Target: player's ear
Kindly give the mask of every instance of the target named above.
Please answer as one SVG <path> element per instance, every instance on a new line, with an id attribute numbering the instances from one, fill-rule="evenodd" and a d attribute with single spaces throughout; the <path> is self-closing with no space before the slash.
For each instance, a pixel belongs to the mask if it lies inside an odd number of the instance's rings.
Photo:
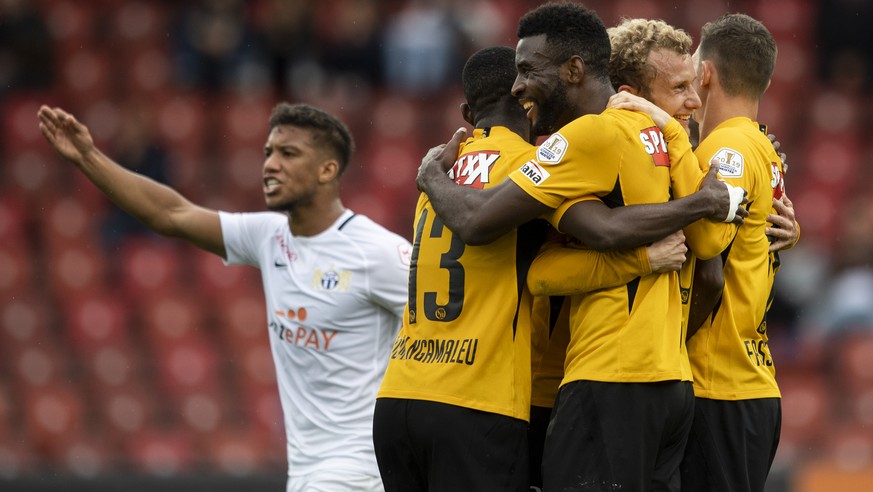
<path id="1" fill-rule="evenodd" d="M 464 120 L 471 125 L 475 126 L 472 110 L 467 102 L 462 102 L 460 105 L 460 109 Z"/>
<path id="2" fill-rule="evenodd" d="M 320 183 L 327 183 L 336 180 L 339 175 L 340 165 L 336 159 L 330 159 L 322 162 L 320 166 L 318 179 Z"/>
<path id="3" fill-rule="evenodd" d="M 639 96 L 641 92 L 637 89 L 631 86 L 625 84 L 620 86 L 619 86 L 616 92 L 620 92 L 625 91 L 631 94 Z"/>
<path id="4" fill-rule="evenodd" d="M 708 86 L 711 82 L 714 72 L 714 67 L 711 61 L 705 60 L 701 62 L 701 66 L 700 83 L 701 87 Z"/>
<path id="5" fill-rule="evenodd" d="M 569 83 L 578 84 L 584 79 L 585 73 L 585 64 L 581 57 L 575 54 L 562 64 L 562 72 Z"/>

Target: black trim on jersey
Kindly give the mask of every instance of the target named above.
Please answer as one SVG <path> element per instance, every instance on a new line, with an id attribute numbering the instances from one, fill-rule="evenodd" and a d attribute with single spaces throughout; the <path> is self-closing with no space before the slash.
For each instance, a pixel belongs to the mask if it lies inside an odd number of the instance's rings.
<path id="1" fill-rule="evenodd" d="M 491 127 L 484 127 L 486 128 L 482 128 L 482 135 L 483 137 L 487 137 L 490 136 Z"/>
<path id="2" fill-rule="evenodd" d="M 549 298 L 550 308 L 549 329 L 549 333 L 550 339 L 555 328 L 562 309 L 565 302 L 566 298 L 565 296 L 550 296 Z"/>
<path id="3" fill-rule="evenodd" d="M 627 284 L 626 283 L 628 298 L 628 312 L 629 314 L 632 310 L 635 298 L 639 285 L 641 277 L 637 277 L 631 281 Z"/>
<path id="4" fill-rule="evenodd" d="M 516 248 L 516 259 L 517 303 L 512 325 L 514 339 L 516 334 L 519 311 L 521 304 L 523 290 L 529 269 L 534 259 L 545 239 L 549 224 L 545 221 L 541 219 L 535 219 L 518 227 L 517 231 Z"/>
<path id="5" fill-rule="evenodd" d="M 342 230 L 348 223 L 350 221 L 358 215 L 355 213 L 353 213 L 349 218 L 344 221 L 343 222 L 343 223 L 338 226 L 338 230 Z"/>
<path id="6" fill-rule="evenodd" d="M 734 239 L 730 243 L 721 254 L 723 271 L 727 263 L 728 257 L 730 253 L 737 236 L 735 235 Z M 712 320 L 714 320 L 720 308 L 723 296 L 719 296 L 719 298 L 715 304 L 712 311 Z"/>
<path id="7" fill-rule="evenodd" d="M 613 189 L 606 195 L 601 198 L 602 202 L 610 208 L 616 208 L 621 206 L 625 206 L 619 178 L 617 178 Z"/>

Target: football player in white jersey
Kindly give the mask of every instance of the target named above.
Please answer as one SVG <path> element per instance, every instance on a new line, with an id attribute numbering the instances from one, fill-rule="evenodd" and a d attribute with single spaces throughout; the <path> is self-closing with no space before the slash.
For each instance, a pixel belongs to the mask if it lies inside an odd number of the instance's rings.
<path id="1" fill-rule="evenodd" d="M 410 242 L 344 207 L 339 196 L 339 179 L 350 159 L 354 143 L 346 126 L 333 116 L 306 105 L 281 103 L 275 107 L 270 119 L 263 166 L 263 191 L 268 212 L 232 213 L 214 211 L 192 204 L 173 189 L 125 169 L 96 148 L 88 128 L 60 108 L 41 107 L 38 113 L 40 129 L 48 142 L 121 208 L 163 236 L 179 237 L 224 259 L 225 263 L 253 265 L 261 270 L 268 320 L 268 330 L 285 420 L 289 468 L 287 490 L 375 491 L 383 489 L 373 451 L 372 426 L 375 399 L 406 302 Z"/>

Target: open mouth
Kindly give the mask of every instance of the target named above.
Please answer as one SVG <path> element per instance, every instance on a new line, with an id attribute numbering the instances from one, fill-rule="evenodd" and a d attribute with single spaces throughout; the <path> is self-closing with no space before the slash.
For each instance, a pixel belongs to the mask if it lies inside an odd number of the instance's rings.
<path id="1" fill-rule="evenodd" d="M 690 121 L 691 115 L 689 114 L 685 114 L 687 115 L 675 115 L 673 116 L 680 124 L 684 126 L 688 126 Z"/>
<path id="2" fill-rule="evenodd" d="M 274 178 L 264 178 L 264 192 L 269 193 L 275 190 L 281 184 L 278 180 Z"/>
<path id="3" fill-rule="evenodd" d="M 520 100 L 519 102 L 525 110 L 527 118 L 532 122 L 534 121 L 536 114 L 536 110 L 535 112 L 536 107 L 533 101 L 529 100 Z"/>

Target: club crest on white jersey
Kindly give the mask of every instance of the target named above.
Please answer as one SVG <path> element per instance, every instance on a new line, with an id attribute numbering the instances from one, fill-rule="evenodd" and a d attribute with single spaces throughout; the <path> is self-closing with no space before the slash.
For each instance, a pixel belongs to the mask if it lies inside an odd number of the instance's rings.
<path id="1" fill-rule="evenodd" d="M 348 292 L 350 287 L 352 273 L 348 271 L 337 272 L 333 269 L 326 271 L 319 269 L 313 270 L 312 285 L 313 289 L 318 290 L 342 292 Z"/>

